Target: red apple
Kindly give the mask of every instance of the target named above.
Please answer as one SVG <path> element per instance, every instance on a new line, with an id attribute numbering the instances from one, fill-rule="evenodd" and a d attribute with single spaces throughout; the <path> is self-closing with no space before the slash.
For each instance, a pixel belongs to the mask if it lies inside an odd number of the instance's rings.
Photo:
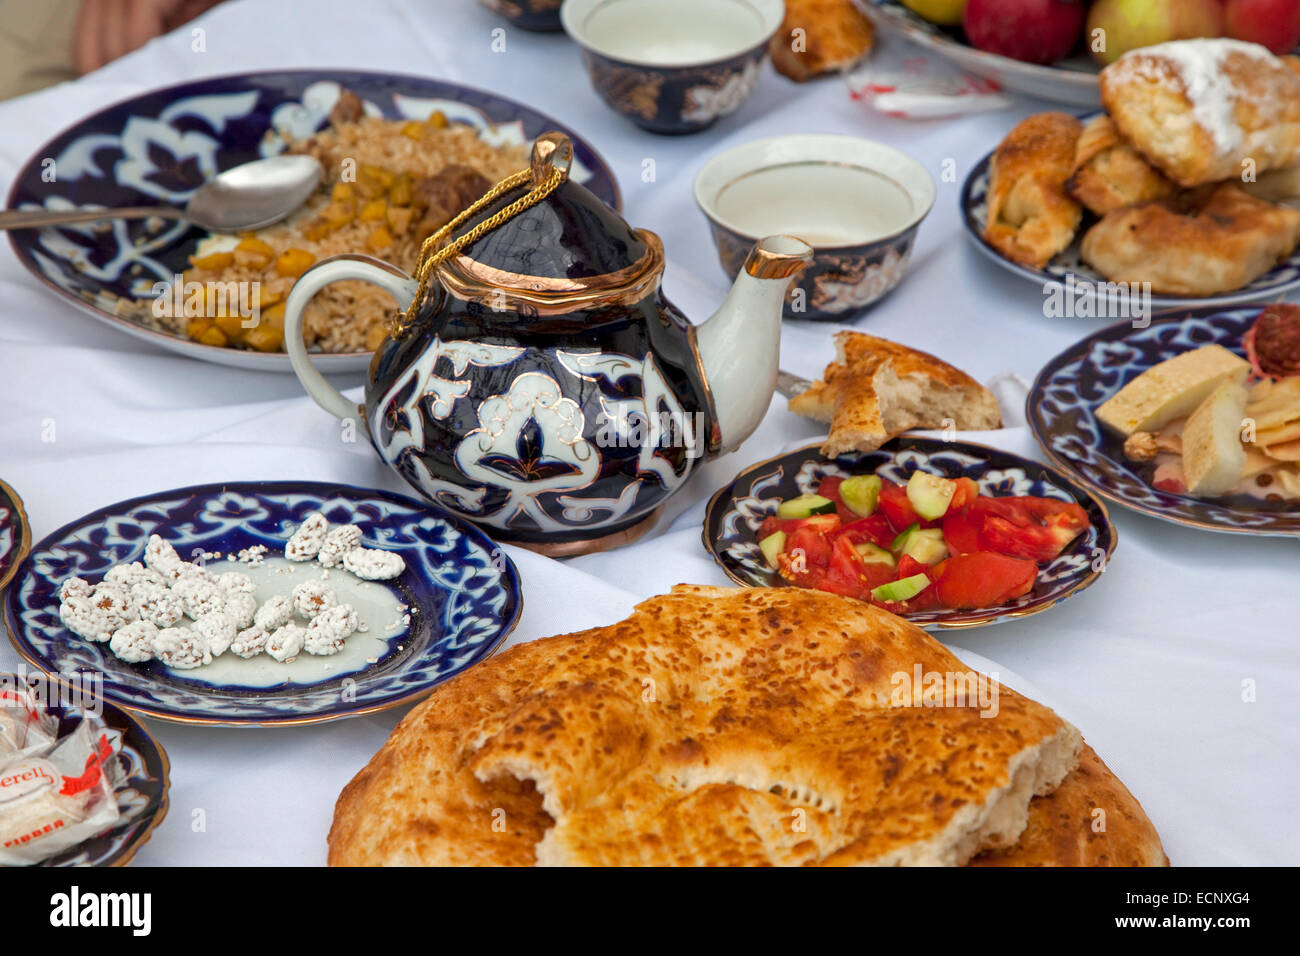
<path id="1" fill-rule="evenodd" d="M 1086 12 L 1085 0 L 969 0 L 964 13 L 963 24 L 967 40 L 978 49 L 1023 61 L 1037 63 L 1052 63 L 1068 55 L 1075 47 L 1081 34 Z"/>
<path id="2" fill-rule="evenodd" d="M 1300 43 L 1300 0 L 1227 0 L 1225 7 L 1225 35 L 1236 39 L 1258 43 L 1279 55 L 1293 52 Z"/>
<path id="3" fill-rule="evenodd" d="M 1220 0 L 1097 0 L 1089 12 L 1086 27 L 1091 55 L 1101 64 L 1109 64 L 1132 49 L 1183 39 L 1223 36 L 1224 30 L 1224 10 Z"/>

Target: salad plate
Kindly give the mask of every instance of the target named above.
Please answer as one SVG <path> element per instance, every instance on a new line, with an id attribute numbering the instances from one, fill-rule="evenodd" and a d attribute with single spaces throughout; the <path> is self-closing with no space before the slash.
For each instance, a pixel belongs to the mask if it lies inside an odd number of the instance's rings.
<path id="1" fill-rule="evenodd" d="M 31 539 L 30 526 L 22 501 L 12 487 L 0 480 L 0 593 L 2 593 L 30 548 Z"/>
<path id="2" fill-rule="evenodd" d="M 95 866 L 114 867 L 127 865 L 167 816 L 170 766 L 166 751 L 138 719 L 111 703 L 96 701 L 95 715 L 109 730 L 117 732 L 120 742 L 117 757 L 122 771 L 123 783 L 116 791 L 119 816 L 107 829 L 36 865 L 47 867 Z M 84 711 L 76 706 L 51 700 L 44 703 L 44 710 L 58 718 L 57 736 L 61 739 L 73 730 L 84 717 Z M 19 674 L 0 675 L 0 681 L 17 687 L 23 679 Z"/>
<path id="3" fill-rule="evenodd" d="M 993 152 L 989 152 L 971 170 L 962 186 L 961 207 L 964 230 L 975 248 L 1000 266 L 1046 290 L 1048 284 L 1057 284 L 1076 300 L 1085 298 L 1095 304 L 1093 313 L 1115 317 L 1145 314 L 1147 309 L 1190 308 L 1205 306 L 1227 306 L 1246 302 L 1277 299 L 1285 293 L 1300 288 L 1300 247 L 1287 259 L 1242 288 L 1232 291 L 1204 297 L 1153 294 L 1140 298 L 1128 297 L 1123 283 L 1112 283 L 1082 260 L 1080 249 L 1086 227 L 1081 227 L 1072 244 L 1039 270 L 1008 260 L 983 238 L 987 220 L 990 167 Z M 1113 308 L 1117 303 L 1128 311 L 1100 311 Z M 1085 123 L 1094 117 L 1095 113 L 1080 116 Z"/>
<path id="4" fill-rule="evenodd" d="M 1033 64 L 974 48 L 962 40 L 958 28 L 948 29 L 928 21 L 895 0 L 853 0 L 854 4 L 886 35 L 900 37 L 940 56 L 962 70 L 992 82 L 1002 89 L 1044 99 L 1084 106 L 1095 106 L 1100 102 L 1098 68 L 1086 55 L 1073 56 L 1052 65 Z"/>
<path id="5" fill-rule="evenodd" d="M 135 712 L 176 722 L 229 726 L 310 724 L 365 714 L 412 702 L 449 678 L 493 654 L 517 623 L 521 609 L 520 582 L 512 561 L 478 529 L 440 510 L 396 494 L 331 483 L 280 481 L 212 484 L 156 493 L 101 508 L 53 532 L 34 547 L 21 566 L 6 597 L 5 618 L 12 643 L 23 657 L 47 673 L 94 671 L 104 674 L 103 698 Z M 361 529 L 364 546 L 399 554 L 406 569 L 392 581 L 368 582 L 385 613 L 381 631 L 365 635 L 368 656 L 302 657 L 279 667 L 306 662 L 313 669 L 256 674 L 242 665 L 258 663 L 223 657 L 204 667 L 178 671 L 157 660 L 129 664 L 111 653 L 107 644 L 89 642 L 71 633 L 60 620 L 60 584 L 75 575 L 94 585 L 114 565 L 141 560 L 151 534 L 168 540 L 184 558 L 210 559 L 259 547 L 281 552 L 293 531 L 314 511 L 335 525 L 354 523 Z"/>
<path id="6" fill-rule="evenodd" d="M 1146 328 L 1136 328 L 1130 323 L 1117 323 L 1077 342 L 1043 366 L 1028 395 L 1026 409 L 1029 427 L 1050 461 L 1095 493 L 1138 513 L 1193 527 L 1223 532 L 1264 535 L 1300 535 L 1300 510 L 1296 501 L 1270 500 L 1242 494 L 1213 498 L 1197 498 L 1156 488 L 1152 483 L 1149 466 L 1125 458 L 1122 440 L 1102 427 L 1095 410 L 1141 373 L 1173 356 L 1215 343 L 1244 358 L 1243 338 L 1260 314 L 1260 306 L 1229 308 L 1205 308 L 1179 311 L 1156 316 Z"/>
<path id="7" fill-rule="evenodd" d="M 1080 505 L 1088 517 L 1089 527 L 1071 541 L 1057 557 L 1041 565 L 1032 589 L 1026 595 L 995 606 L 968 610 L 938 608 L 905 613 L 909 621 L 929 629 L 955 629 L 981 626 L 1043 612 L 1094 583 L 1102 574 L 1118 540 L 1104 504 L 1073 479 L 1054 468 L 1007 452 L 974 443 L 904 435 L 869 453 L 853 453 L 827 459 L 815 444 L 799 448 L 747 468 L 714 494 L 707 507 L 703 532 L 703 545 L 732 581 L 744 587 L 791 587 L 770 565 L 759 546 L 758 533 L 764 522 L 775 515 L 782 501 L 817 491 L 823 479 L 875 474 L 903 486 L 916 470 L 952 479 L 971 478 L 984 496 L 1030 495 Z"/>
<path id="8" fill-rule="evenodd" d="M 7 202 L 10 209 L 59 210 L 77 206 L 183 205 L 196 188 L 217 172 L 285 150 L 284 134 L 300 140 L 325 126 L 342 89 L 361 99 L 366 115 L 423 121 L 436 109 L 450 122 L 468 125 L 490 146 L 526 146 L 545 131 L 561 131 L 574 142 L 573 178 L 615 209 L 622 203 L 613 172 L 589 143 L 565 125 L 527 106 L 479 89 L 419 76 L 350 70 L 295 70 L 240 73 L 197 80 L 142 93 L 87 116 L 37 149 L 16 174 Z M 160 230 L 149 220 L 110 220 L 98 224 L 8 232 L 14 254 L 32 276 L 67 302 L 100 321 L 144 341 L 201 360 L 250 369 L 290 372 L 289 356 L 206 344 L 148 325 L 133 302 L 149 295 L 154 286 L 184 272 L 205 233 L 181 220 Z M 316 362 L 323 372 L 364 369 L 371 359 L 368 352 L 318 354 Z"/>

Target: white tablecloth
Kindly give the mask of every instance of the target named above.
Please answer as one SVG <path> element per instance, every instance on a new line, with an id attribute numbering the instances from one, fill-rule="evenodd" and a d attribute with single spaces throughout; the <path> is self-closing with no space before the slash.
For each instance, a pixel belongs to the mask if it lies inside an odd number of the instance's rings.
<path id="1" fill-rule="evenodd" d="M 797 86 L 765 67 L 757 92 L 739 112 L 702 134 L 672 139 L 646 134 L 606 109 L 589 85 L 576 48 L 566 37 L 507 30 L 505 52 L 492 52 L 492 32 L 503 22 L 469 0 L 236 0 L 92 75 L 0 106 L 0 190 L 41 143 L 88 112 L 151 87 L 219 73 L 273 68 L 348 67 L 417 73 L 494 90 L 561 119 L 597 145 L 620 179 L 629 221 L 660 233 L 667 252 L 666 294 L 697 322 L 712 313 L 728 288 L 690 189 L 695 173 L 711 154 L 750 139 L 793 132 L 853 133 L 890 143 L 925 162 L 939 184 L 936 206 L 921 230 L 905 284 L 854 326 L 945 356 L 983 381 L 1008 371 L 1030 380 L 1050 357 L 1097 326 L 1087 320 L 1044 318 L 1041 289 L 992 266 L 962 237 L 958 214 L 959 180 L 1020 116 L 1047 107 L 1025 99 L 1012 111 L 946 121 L 886 119 L 851 101 L 838 78 Z M 1300 554 L 1294 541 L 1215 535 L 1113 510 L 1120 545 L 1102 581 L 1062 606 L 1034 618 L 961 634 L 959 643 L 1029 680 L 1047 702 L 1075 724 L 1144 804 L 1174 864 L 1295 864 L 1300 861 L 1297 818 Z M 292 376 L 243 372 L 171 356 L 93 322 L 49 294 L 19 266 L 6 243 L 0 253 L 0 475 L 24 497 L 36 539 L 90 510 L 127 497 L 188 484 L 241 479 L 327 479 L 407 491 L 363 444 L 340 444 L 336 423 L 305 397 Z M 172 760 L 171 814 L 137 858 L 140 864 L 321 864 L 336 794 L 388 736 L 404 710 L 306 728 L 233 730 L 150 723 Z M 735 454 L 707 463 L 674 501 L 654 535 L 620 551 L 559 562 L 511 548 L 524 582 L 525 610 L 511 643 L 616 621 L 638 601 L 682 581 L 727 584 L 700 546 L 700 524 L 708 495 L 746 465 L 817 437 L 819 426 L 790 414 L 778 397 L 758 432 Z M 811 378 L 830 360 L 832 325 L 787 322 L 782 341 L 782 367 Z M 1040 458 L 1023 427 L 977 438 Z M 192 51 L 192 28 L 205 30 L 206 52 Z M 0 667 L 18 667 L 19 656 L 0 646 Z M 646 158 L 655 159 L 656 181 L 641 181 Z M 956 162 L 956 182 L 940 177 L 947 158 Z M 1256 701 L 1242 701 L 1246 680 L 1256 683 Z M 338 387 L 357 388 L 361 379 L 339 378 Z M 55 441 L 41 440 L 50 419 Z"/>

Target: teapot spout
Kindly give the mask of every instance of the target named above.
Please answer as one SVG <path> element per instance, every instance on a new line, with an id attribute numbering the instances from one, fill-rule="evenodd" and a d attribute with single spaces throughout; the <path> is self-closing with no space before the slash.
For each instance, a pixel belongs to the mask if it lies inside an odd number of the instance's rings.
<path id="1" fill-rule="evenodd" d="M 789 236 L 771 236 L 755 244 L 728 295 L 717 311 L 697 328 L 697 346 L 706 381 L 713 398 L 722 452 L 734 451 L 756 428 L 768 410 L 777 381 L 782 313 L 785 294 L 793 278 L 812 260 L 813 250 L 805 241 Z"/>

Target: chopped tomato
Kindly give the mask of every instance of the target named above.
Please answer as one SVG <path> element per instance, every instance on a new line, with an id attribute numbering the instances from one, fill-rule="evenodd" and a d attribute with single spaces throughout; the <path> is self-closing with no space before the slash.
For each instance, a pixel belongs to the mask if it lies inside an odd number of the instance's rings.
<path id="1" fill-rule="evenodd" d="M 757 534 L 757 540 L 762 541 L 776 532 L 783 530 L 782 525 L 782 520 L 774 515 L 766 518 L 759 527 Z"/>
<path id="2" fill-rule="evenodd" d="M 839 493 L 839 488 L 845 479 L 837 476 L 827 476 L 822 479 L 818 488 L 818 494 L 829 499 L 835 503 L 837 515 L 841 520 L 846 525 L 859 519 L 859 515 L 851 510 L 844 502 Z"/>
<path id="3" fill-rule="evenodd" d="M 826 476 L 821 479 L 816 493 L 831 500 L 835 500 L 839 498 L 838 489 L 845 479 L 837 476 Z"/>
<path id="4" fill-rule="evenodd" d="M 955 479 L 956 489 L 950 502 L 946 515 L 950 515 L 963 509 L 977 500 L 980 496 L 979 486 L 973 479 L 965 477 Z"/>
<path id="5" fill-rule="evenodd" d="M 994 606 L 1021 596 L 1032 590 L 1038 571 L 1037 564 L 1030 560 L 986 552 L 953 556 L 935 569 L 939 576 L 935 590 L 940 601 L 945 607 L 973 609 Z"/>
<path id="6" fill-rule="evenodd" d="M 895 576 L 895 580 L 901 580 L 922 573 L 930 576 L 931 567 L 908 555 L 904 555 L 899 558 Z"/>
<path id="7" fill-rule="evenodd" d="M 878 501 L 879 511 L 887 517 L 896 532 L 900 532 L 920 520 L 906 494 L 904 488 L 886 479 L 882 479 L 882 485 Z"/>
<path id="8" fill-rule="evenodd" d="M 808 566 L 826 567 L 830 558 L 830 546 L 824 534 L 812 527 L 803 526 L 793 531 L 787 538 L 785 552 L 794 561 L 799 561 L 802 557 L 802 563 Z"/>
<path id="9" fill-rule="evenodd" d="M 1037 561 L 1050 561 L 1060 554 L 1069 543 L 1090 525 L 1087 513 L 1076 503 L 1031 496 L 1021 496 L 1002 499 L 987 499 L 978 506 L 985 514 L 980 533 L 981 544 L 986 550 Z"/>
<path id="10" fill-rule="evenodd" d="M 837 539 L 841 536 L 847 538 L 855 545 L 866 542 L 888 549 L 896 535 L 888 519 L 879 512 L 865 518 L 858 518 L 849 523 L 845 523 L 842 527 L 828 536 Z"/>
<path id="11" fill-rule="evenodd" d="M 980 531 L 984 518 L 984 514 L 972 506 L 956 512 L 950 507 L 949 511 L 943 518 L 942 531 L 950 552 L 954 554 L 971 553 L 980 550 Z"/>

